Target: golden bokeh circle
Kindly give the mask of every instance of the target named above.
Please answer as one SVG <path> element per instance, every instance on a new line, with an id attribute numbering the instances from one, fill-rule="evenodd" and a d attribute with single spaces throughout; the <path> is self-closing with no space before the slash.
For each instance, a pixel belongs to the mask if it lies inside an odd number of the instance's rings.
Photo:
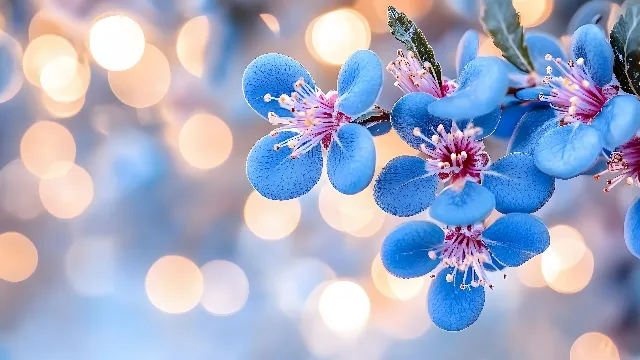
<path id="1" fill-rule="evenodd" d="M 127 16 L 117 14 L 108 16 L 100 17 L 93 24 L 89 32 L 89 46 L 91 54 L 97 63 L 104 68 L 110 71 L 122 71 L 130 69 L 140 61 L 146 49 L 146 44 L 144 32 L 138 23 Z"/>
<path id="2" fill-rule="evenodd" d="M 239 266 L 231 262 L 223 260 L 214 260 L 202 266 L 201 270 L 204 280 L 204 291 L 200 302 L 207 311 L 215 315 L 222 316 L 226 316 L 231 315 L 241 310 L 248 298 L 249 294 L 249 283 L 245 273 Z"/>
<path id="3" fill-rule="evenodd" d="M 181 128 L 179 135 L 178 144 L 180 152 L 183 157 L 190 165 L 199 169 L 210 169 L 218 166 L 225 162 L 231 153 L 233 145 L 233 137 L 230 129 L 224 121 L 213 115 L 203 113 L 199 113 L 190 117 Z"/>
<path id="4" fill-rule="evenodd" d="M 295 199 L 283 201 L 278 201 L 267 199 L 255 191 L 252 191 L 245 204 L 244 211 L 244 219 L 247 226 L 252 233 L 265 240 L 276 240 L 281 239 L 291 234 L 297 227 L 301 218 L 301 206 L 299 200 Z"/>
<path id="5" fill-rule="evenodd" d="M 32 40 L 28 45 L 25 50 L 22 61 L 23 69 L 26 78 L 32 85 L 40 87 L 41 75 L 44 67 L 52 61 L 61 57 L 66 57 L 78 61 L 78 55 L 72 44 L 64 38 L 58 35 L 46 34 Z"/>
<path id="6" fill-rule="evenodd" d="M 581 335 L 572 345 L 570 352 L 570 360 L 620 360 L 620 354 L 614 342 L 607 336 L 603 334 L 595 332 L 592 332 Z"/>
<path id="7" fill-rule="evenodd" d="M 19 282 L 27 279 L 36 271 L 38 260 L 38 254 L 35 245 L 25 236 L 19 233 L 14 232 L 0 233 L 0 278 L 10 282 Z"/>
<path id="8" fill-rule="evenodd" d="M 20 147 L 20 156 L 26 168 L 34 174 L 43 179 L 59 177 L 67 173 L 73 165 L 76 155 L 76 147 L 74 139 L 71 133 L 63 126 L 57 123 L 49 121 L 39 121 L 34 124 L 26 131 L 21 140 Z"/>
<path id="9" fill-rule="evenodd" d="M 161 258 L 155 262 L 147 272 L 145 283 L 145 288 L 147 296 L 152 304 L 157 308 L 165 312 L 173 314 L 185 313 L 197 306 L 203 294 L 204 282 L 203 276 L 198 266 L 189 259 L 181 256 L 172 255 Z"/>
<path id="10" fill-rule="evenodd" d="M 319 60 L 334 65 L 340 65 L 346 61 L 355 51 L 362 49 L 368 49 L 371 41 L 371 34 L 368 22 L 360 13 L 352 9 L 339 9 L 322 15 L 311 22 L 307 28 L 306 37 L 307 48 L 314 57 Z"/>
<path id="11" fill-rule="evenodd" d="M 554 0 L 513 0 L 513 6 L 520 15 L 520 21 L 523 27 L 525 28 L 538 26 L 548 19 L 552 12 L 554 7 Z"/>
<path id="12" fill-rule="evenodd" d="M 39 186 L 39 195 L 44 208 L 52 215 L 58 218 L 65 219 L 70 219 L 80 215 L 89 207 L 94 195 L 94 185 L 91 177 L 82 167 L 74 165 L 62 176 L 53 178 L 41 179 Z"/>
<path id="13" fill-rule="evenodd" d="M 360 332 L 367 325 L 370 314 L 371 304 L 368 296 L 365 290 L 359 284 L 349 281 L 342 280 L 333 282 L 325 287 L 320 296 L 318 304 L 318 310 L 323 321 L 328 328 L 337 333 L 348 335 Z"/>
<path id="14" fill-rule="evenodd" d="M 209 22 L 208 17 L 203 15 L 192 18 L 185 23 L 178 34 L 176 45 L 177 56 L 179 61 L 187 71 L 196 76 L 201 77 L 204 71 L 207 46 L 209 38 Z"/>

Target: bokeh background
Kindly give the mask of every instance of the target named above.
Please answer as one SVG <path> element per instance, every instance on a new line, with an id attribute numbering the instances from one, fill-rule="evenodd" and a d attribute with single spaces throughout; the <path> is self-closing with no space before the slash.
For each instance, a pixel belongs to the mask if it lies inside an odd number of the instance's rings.
<path id="1" fill-rule="evenodd" d="M 412 0 L 307 1 L 261 0 L 1 0 L 0 9 L 0 211 L 0 360 L 82 360 L 383 359 L 551 359 L 596 360 L 640 359 L 640 261 L 627 252 L 622 235 L 623 215 L 638 190 L 621 186 L 608 195 L 601 192 L 604 184 L 587 177 L 559 182 L 553 200 L 537 214 L 551 227 L 552 247 L 522 267 L 505 271 L 509 276 L 489 292 L 481 320 L 462 333 L 446 333 L 433 326 L 427 314 L 428 279 L 399 280 L 385 273 L 378 254 L 384 236 L 404 220 L 384 214 L 374 203 L 370 189 L 352 197 L 336 193 L 325 178 L 308 196 L 285 202 L 269 201 L 253 191 L 245 176 L 245 158 L 252 145 L 272 128 L 244 103 L 241 86 L 242 70 L 253 58 L 267 52 L 282 52 L 303 62 L 323 90 L 333 90 L 340 64 L 355 50 L 367 47 L 377 52 L 385 64 L 394 59 L 400 45 L 386 30 L 386 6 L 395 5 L 418 23 L 434 47 L 445 74 L 452 77 L 456 43 L 467 28 L 480 30 L 478 1 Z M 547 31 L 568 44 L 568 33 L 602 13 L 602 27 L 611 28 L 620 9 L 619 2 L 564 0 L 513 0 L 528 31 Z M 416 153 L 391 132 L 375 139 L 380 168 L 396 155 Z M 494 160 L 503 155 L 513 122 L 505 122 L 487 143 Z M 388 110 L 401 95 L 388 74 L 380 104 Z M 500 55 L 489 39 L 482 37 L 481 54 Z M 426 213 L 413 219 L 429 219 Z"/>

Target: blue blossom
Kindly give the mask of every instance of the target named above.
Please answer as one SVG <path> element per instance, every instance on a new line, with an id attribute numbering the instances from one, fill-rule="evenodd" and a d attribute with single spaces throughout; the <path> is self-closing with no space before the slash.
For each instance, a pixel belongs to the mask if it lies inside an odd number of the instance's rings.
<path id="1" fill-rule="evenodd" d="M 434 279 L 428 292 L 428 312 L 435 325 L 447 331 L 460 331 L 472 325 L 478 318 L 484 306 L 485 296 L 485 286 L 494 289 L 494 285 L 487 272 L 495 269 L 500 271 L 505 267 L 517 267 L 546 250 L 550 242 L 549 232 L 543 222 L 533 215 L 518 213 L 513 213 L 500 218 L 486 229 L 481 221 L 472 225 L 458 226 L 447 225 L 442 227 L 426 221 L 415 221 L 402 224 L 389 234 L 382 245 L 381 256 L 383 265 L 393 275 L 402 278 L 412 278 L 427 275 Z"/>
<path id="2" fill-rule="evenodd" d="M 310 191 L 319 180 L 323 166 L 323 150 L 327 150 L 327 169 L 329 180 L 336 189 L 345 194 L 355 194 L 366 188 L 372 180 L 375 168 L 375 150 L 372 136 L 369 130 L 355 122 L 360 117 L 377 113 L 375 105 L 382 88 L 383 78 L 382 64 L 376 54 L 368 50 L 361 50 L 354 53 L 344 64 L 339 72 L 337 91 L 324 92 L 316 87 L 312 77 L 302 65 L 290 57 L 273 53 L 260 56 L 248 65 L 243 76 L 243 89 L 246 101 L 260 115 L 278 128 L 258 141 L 249 153 L 247 161 L 247 175 L 254 188 L 265 197 L 276 200 L 284 200 L 299 197 Z"/>

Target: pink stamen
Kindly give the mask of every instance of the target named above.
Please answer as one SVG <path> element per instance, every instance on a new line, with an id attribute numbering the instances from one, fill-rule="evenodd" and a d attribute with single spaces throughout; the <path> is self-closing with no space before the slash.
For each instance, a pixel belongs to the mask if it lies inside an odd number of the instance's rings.
<path id="1" fill-rule="evenodd" d="M 600 173 L 594 176 L 594 180 L 599 180 L 601 176 L 611 172 L 611 174 L 620 173 L 606 182 L 608 186 L 604 188 L 604 192 L 609 193 L 611 189 L 624 180 L 629 185 L 634 185 L 640 187 L 640 137 L 634 136 L 633 138 L 619 148 L 619 151 L 613 152 L 607 162 L 607 169 Z"/>
<path id="2" fill-rule="evenodd" d="M 444 79 L 441 87 L 438 82 L 431 73 L 431 65 L 427 62 L 422 65 L 413 52 L 409 52 L 406 58 L 402 50 L 398 50 L 398 58 L 387 66 L 387 70 L 396 78 L 395 86 L 401 89 L 404 93 L 423 92 L 427 93 L 437 98 L 442 98 L 451 94 L 457 90 L 458 85 L 453 80 Z"/>

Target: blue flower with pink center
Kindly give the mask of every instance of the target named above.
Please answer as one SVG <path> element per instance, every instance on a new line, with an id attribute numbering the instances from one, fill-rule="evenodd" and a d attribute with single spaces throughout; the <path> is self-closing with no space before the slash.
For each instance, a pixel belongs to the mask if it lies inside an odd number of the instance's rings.
<path id="1" fill-rule="evenodd" d="M 357 123 L 360 119 L 378 115 L 380 110 L 375 104 L 382 89 L 383 79 L 382 65 L 376 54 L 368 50 L 356 51 L 340 69 L 336 91 L 324 92 L 316 86 L 310 74 L 300 63 L 287 56 L 273 53 L 260 56 L 248 65 L 243 76 L 243 89 L 246 101 L 260 115 L 278 128 L 258 141 L 249 153 L 247 161 L 247 175 L 254 188 L 262 195 L 270 199 L 283 200 L 299 197 L 309 192 L 319 180 L 323 169 L 323 153 L 327 154 L 327 171 L 330 182 L 339 191 L 345 194 L 355 194 L 366 188 L 373 178 L 376 158 L 372 133 L 367 128 Z"/>

